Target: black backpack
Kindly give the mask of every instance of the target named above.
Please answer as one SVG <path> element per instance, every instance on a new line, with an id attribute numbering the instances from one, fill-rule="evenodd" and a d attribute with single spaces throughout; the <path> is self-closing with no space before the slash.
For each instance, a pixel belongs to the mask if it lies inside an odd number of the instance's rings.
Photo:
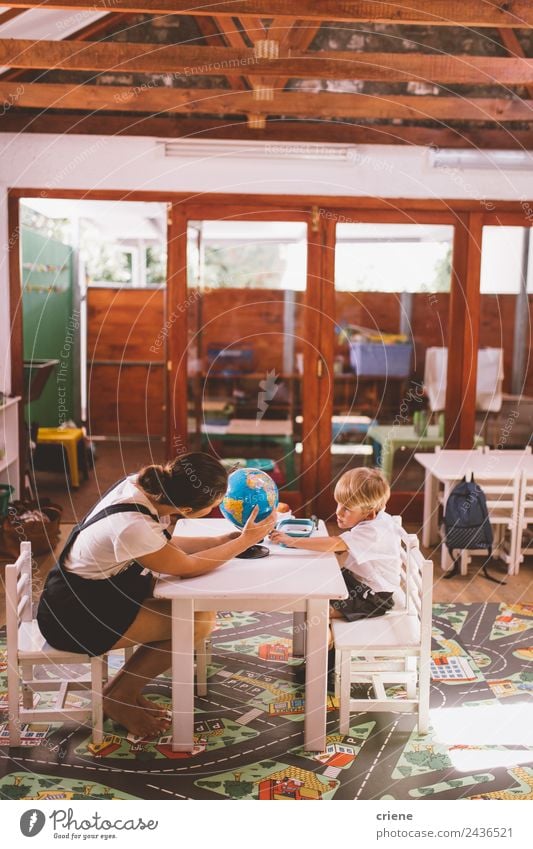
<path id="1" fill-rule="evenodd" d="M 484 492 L 472 477 L 471 481 L 464 479 L 454 487 L 449 496 L 445 507 L 444 518 L 445 543 L 454 562 L 453 569 L 446 573 L 444 577 L 449 578 L 453 577 L 459 571 L 459 558 L 454 559 L 454 551 L 482 549 L 487 549 L 488 560 L 492 554 L 493 536 Z M 483 566 L 483 572 L 488 579 L 497 583 L 505 583 L 494 578 L 487 572 L 486 561 Z"/>

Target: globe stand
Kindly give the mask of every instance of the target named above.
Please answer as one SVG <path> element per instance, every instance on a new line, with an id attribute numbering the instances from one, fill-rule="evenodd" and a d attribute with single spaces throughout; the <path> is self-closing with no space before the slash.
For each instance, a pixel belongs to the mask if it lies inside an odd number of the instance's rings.
<path id="1" fill-rule="evenodd" d="M 251 546 L 247 549 L 236 556 L 237 558 L 242 559 L 258 559 L 263 558 L 269 556 L 270 552 L 269 548 L 263 545 L 256 544 Z"/>

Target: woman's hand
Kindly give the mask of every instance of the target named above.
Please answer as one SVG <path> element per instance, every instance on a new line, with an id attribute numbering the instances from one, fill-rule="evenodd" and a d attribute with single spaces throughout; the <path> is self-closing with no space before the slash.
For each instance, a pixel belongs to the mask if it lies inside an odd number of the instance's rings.
<path id="1" fill-rule="evenodd" d="M 277 519 L 273 512 L 264 519 L 258 522 L 255 521 L 259 511 L 259 507 L 255 506 L 242 530 L 241 534 L 250 546 L 259 542 L 272 531 L 275 526 Z"/>
<path id="2" fill-rule="evenodd" d="M 285 533 L 277 530 L 273 530 L 270 534 L 270 540 L 277 544 L 282 544 L 288 547 L 294 547 L 294 538 Z"/>

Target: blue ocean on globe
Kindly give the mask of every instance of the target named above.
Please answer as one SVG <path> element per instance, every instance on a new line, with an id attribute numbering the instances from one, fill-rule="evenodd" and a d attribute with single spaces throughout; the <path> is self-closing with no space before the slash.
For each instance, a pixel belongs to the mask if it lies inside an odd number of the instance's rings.
<path id="1" fill-rule="evenodd" d="M 279 494 L 276 484 L 269 475 L 259 469 L 251 468 L 242 468 L 230 473 L 228 480 L 228 487 L 220 507 L 222 514 L 235 525 L 240 528 L 244 526 L 255 506 L 259 507 L 259 511 L 256 522 L 266 518 L 277 506 L 279 502 Z"/>

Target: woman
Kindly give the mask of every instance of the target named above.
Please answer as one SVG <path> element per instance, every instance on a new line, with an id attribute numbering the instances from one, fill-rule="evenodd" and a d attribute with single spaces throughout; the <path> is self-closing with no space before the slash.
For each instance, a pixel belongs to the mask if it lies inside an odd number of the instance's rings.
<path id="1" fill-rule="evenodd" d="M 96 655 L 115 649 L 133 646 L 139 647 L 104 690 L 104 712 L 135 735 L 149 736 L 165 729 L 164 711 L 140 695 L 144 686 L 170 667 L 171 610 L 169 600 L 153 599 L 154 572 L 182 578 L 190 578 L 211 572 L 267 535 L 275 524 L 274 515 L 255 523 L 256 509 L 242 530 L 216 537 L 172 539 L 169 530 L 179 518 L 198 518 L 206 515 L 221 502 L 227 488 L 227 472 L 220 462 L 207 454 L 198 452 L 182 455 L 164 465 L 151 465 L 115 485 L 71 534 L 57 564 L 49 574 L 40 600 L 37 617 L 42 634 L 54 648 Z M 209 636 L 214 626 L 215 613 L 198 613 L 195 619 L 195 639 L 197 643 Z"/>

